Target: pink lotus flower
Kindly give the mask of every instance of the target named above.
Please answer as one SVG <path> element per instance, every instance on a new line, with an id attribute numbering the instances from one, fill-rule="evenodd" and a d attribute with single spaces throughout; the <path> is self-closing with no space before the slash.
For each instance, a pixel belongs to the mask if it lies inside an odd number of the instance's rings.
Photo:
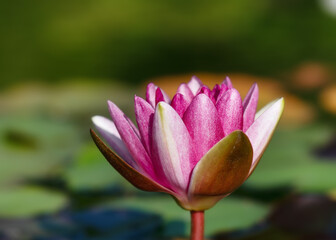
<path id="1" fill-rule="evenodd" d="M 233 192 L 237 188 L 249 177 L 258 163 L 270 139 L 283 111 L 284 102 L 282 98 L 272 102 L 256 113 L 258 97 L 258 85 L 254 84 L 243 101 L 238 91 L 233 87 L 229 78 L 217 85 L 211 90 L 194 76 L 189 83 L 180 85 L 174 97 L 170 100 L 163 90 L 151 83 L 147 87 L 146 100 L 135 95 L 135 113 L 138 129 L 113 102 L 108 102 L 112 121 L 101 116 L 95 116 L 91 119 L 101 135 L 109 146 L 105 145 L 101 139 L 91 130 L 92 137 L 102 153 L 114 168 L 131 183 L 138 188 L 147 191 L 154 191 L 165 192 L 173 196 L 179 205 L 187 210 L 196 211 L 203 211 L 213 206 L 217 201 Z"/>

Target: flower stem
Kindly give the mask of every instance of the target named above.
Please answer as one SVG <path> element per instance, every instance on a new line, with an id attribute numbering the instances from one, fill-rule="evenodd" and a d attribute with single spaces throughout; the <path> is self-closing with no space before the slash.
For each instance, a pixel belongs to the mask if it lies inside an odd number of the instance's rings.
<path id="1" fill-rule="evenodd" d="M 190 240 L 203 240 L 204 238 L 204 211 L 190 211 L 191 215 L 191 235 Z"/>

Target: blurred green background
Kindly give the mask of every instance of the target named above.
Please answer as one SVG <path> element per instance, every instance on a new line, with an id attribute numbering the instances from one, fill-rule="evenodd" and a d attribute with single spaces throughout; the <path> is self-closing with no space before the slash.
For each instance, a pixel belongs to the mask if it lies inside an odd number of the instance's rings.
<path id="1" fill-rule="evenodd" d="M 211 87 L 228 75 L 243 97 L 254 81 L 260 86 L 260 107 L 277 97 L 284 96 L 286 102 L 285 111 L 279 126 L 259 166 L 249 180 L 238 190 L 206 213 L 206 234 L 209 239 L 336 239 L 336 25 L 336 0 L 269 0 L 247 1 L 240 0 L 214 1 L 191 0 L 179 1 L 130 0 L 116 1 L 109 0 L 33 1 L 0 1 L 0 239 L 182 239 L 188 237 L 189 213 L 181 210 L 169 196 L 138 191 L 117 174 L 96 149 L 89 135 L 92 115 L 108 115 L 106 100 L 111 99 L 132 118 L 134 93 L 143 96 L 146 83 L 154 82 L 170 94 L 174 92 L 180 82 L 187 82 L 194 74 Z"/>

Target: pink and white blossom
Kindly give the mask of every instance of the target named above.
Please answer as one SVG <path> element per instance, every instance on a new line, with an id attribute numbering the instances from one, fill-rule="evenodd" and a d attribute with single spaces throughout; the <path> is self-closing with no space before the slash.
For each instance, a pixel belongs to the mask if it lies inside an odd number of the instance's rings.
<path id="1" fill-rule="evenodd" d="M 253 85 L 243 100 L 228 78 L 211 90 L 198 79 L 193 76 L 190 82 L 181 84 L 172 99 L 160 88 L 151 83 L 147 86 L 146 99 L 135 96 L 135 112 L 137 127 L 113 102 L 107 101 L 111 116 L 111 120 L 101 116 L 94 116 L 92 120 L 96 128 L 105 141 L 106 145 L 91 129 L 92 137 L 100 150 L 115 169 L 136 187 L 146 191 L 158 191 L 165 192 L 173 196 L 180 206 L 188 210 L 202 211 L 211 207 L 219 200 L 228 195 L 242 184 L 254 170 L 267 146 L 283 111 L 284 103 L 283 97 L 267 105 L 257 113 L 257 106 L 259 93 L 257 84 Z"/>

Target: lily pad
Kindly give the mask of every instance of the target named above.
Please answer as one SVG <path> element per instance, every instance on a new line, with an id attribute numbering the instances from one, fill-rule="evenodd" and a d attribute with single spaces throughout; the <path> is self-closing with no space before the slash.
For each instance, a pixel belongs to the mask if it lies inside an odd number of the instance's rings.
<path id="1" fill-rule="evenodd" d="M 288 130 L 280 130 L 276 132 L 258 167 L 247 182 L 247 186 L 255 188 L 274 188 L 289 185 L 301 191 L 326 192 L 336 188 L 336 161 L 321 161 L 314 152 L 314 149 L 330 137 L 330 127 L 319 125 L 313 125 L 304 128 Z"/>
<path id="2" fill-rule="evenodd" d="M 0 217 L 27 217 L 54 212 L 60 209 L 65 206 L 67 200 L 65 196 L 61 194 L 34 187 L 19 187 L 21 188 L 5 189 L 0 189 Z"/>
<path id="3" fill-rule="evenodd" d="M 3 114 L 10 115 L 14 115 L 18 112 L 25 116 L 33 116 L 39 114 L 53 118 L 72 119 L 81 119 L 80 124 L 89 123 L 89 117 L 94 114 L 104 113 L 108 114 L 106 101 L 110 99 L 123 108 L 133 109 L 133 103 L 132 99 L 134 91 L 116 81 L 97 79 L 68 79 L 62 83 L 51 85 L 43 83 L 36 83 L 22 84 L 8 90 L 0 96 L 0 106 Z M 83 117 L 87 118 L 87 121 L 83 121 Z"/>
<path id="4" fill-rule="evenodd" d="M 302 166 L 300 169 L 300 176 L 296 180 L 294 186 L 302 192 L 309 193 L 307 192 L 314 193 L 327 193 L 335 189 L 336 189 L 336 162 L 319 162 L 315 163 L 312 163 L 306 166 Z"/>
<path id="5" fill-rule="evenodd" d="M 99 151 L 97 147 L 92 143 L 85 145 L 79 155 L 75 160 L 65 171 L 64 176 L 70 188 L 75 191 L 95 191 L 93 192 L 108 190 L 113 189 L 118 189 L 122 191 L 139 191 L 129 183 L 115 170 L 111 166 Z"/>
<path id="6" fill-rule="evenodd" d="M 205 226 L 205 231 L 207 235 L 223 230 L 229 230 L 245 228 L 254 224 L 262 220 L 267 214 L 270 208 L 266 205 L 260 204 L 247 200 L 231 197 L 229 197 L 222 200 L 211 209 L 205 212 L 205 222 L 210 224 Z M 175 203 L 173 199 L 165 195 L 147 198 L 134 198 L 121 199 L 110 203 L 107 205 L 117 208 L 137 209 L 148 212 L 160 214 L 166 222 L 179 221 L 187 226 L 186 227 L 184 232 L 185 236 L 189 234 L 190 222 L 190 213 L 182 209 Z"/>
<path id="7" fill-rule="evenodd" d="M 70 124 L 40 117 L 10 116 L 0 118 L 0 150 L 1 154 L 0 169 L 0 186 L 23 180 L 27 178 L 38 178 L 57 171 L 60 167 L 68 161 L 76 150 L 79 140 L 76 128 Z"/>

